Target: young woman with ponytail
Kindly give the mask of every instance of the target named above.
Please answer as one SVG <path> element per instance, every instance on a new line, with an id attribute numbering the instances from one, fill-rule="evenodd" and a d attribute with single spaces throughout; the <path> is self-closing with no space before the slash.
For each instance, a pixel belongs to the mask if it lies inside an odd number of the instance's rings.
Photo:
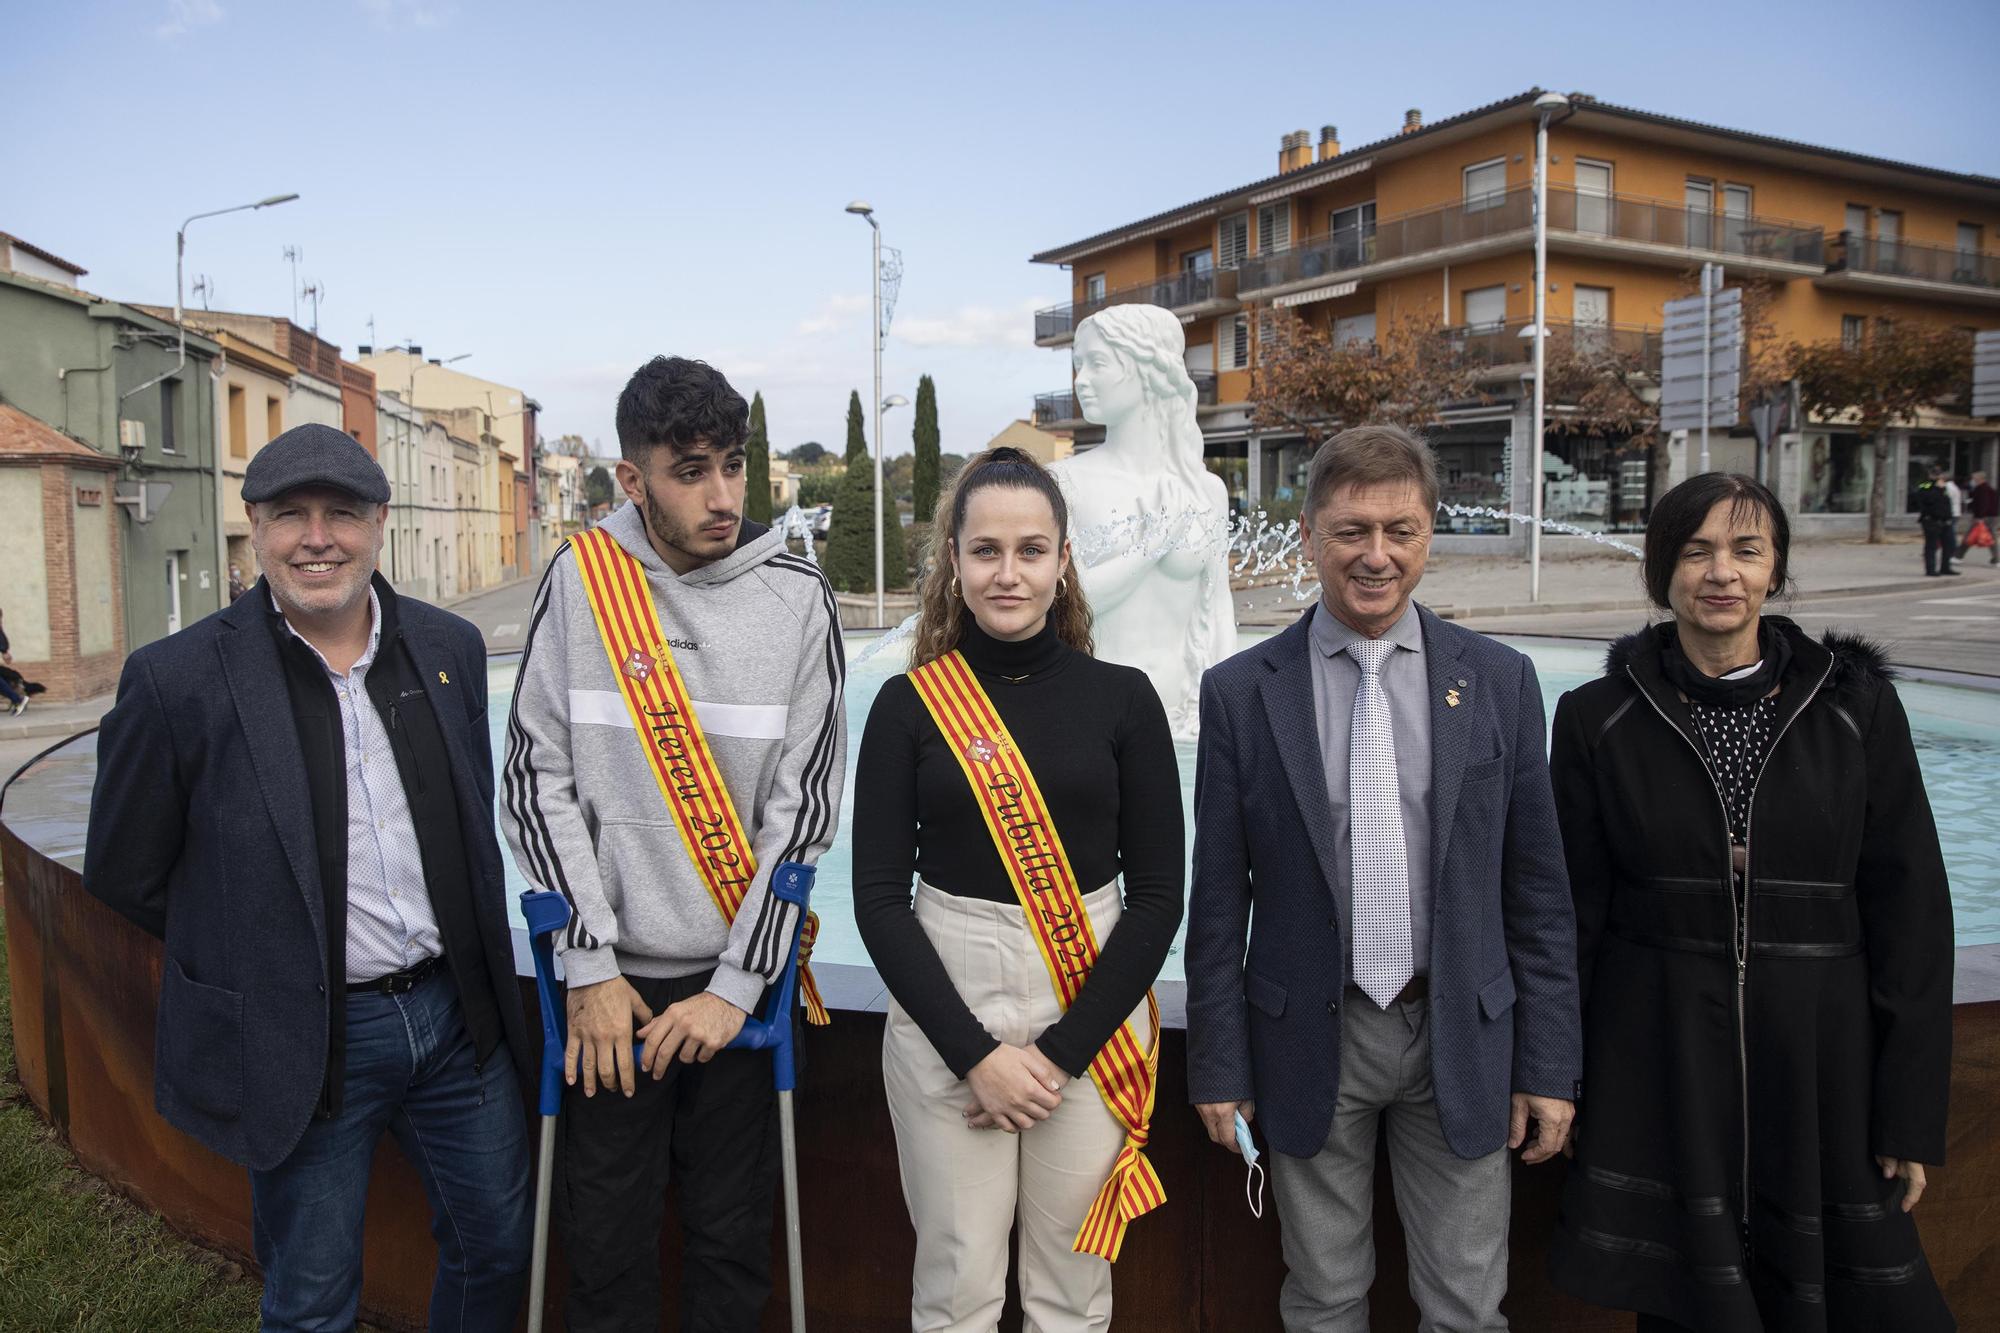
<path id="1" fill-rule="evenodd" d="M 1092 658 L 1091 613 L 1072 561 L 1067 503 L 1052 474 L 1024 452 L 1002 446 L 969 460 L 940 510 L 908 674 L 885 683 L 867 721 L 856 774 L 853 855 L 855 912 L 863 940 L 892 997 L 883 1065 L 906 1198 L 918 1238 L 911 1320 L 916 1331 L 992 1329 L 1003 1304 L 1010 1232 L 1019 1223 L 1021 1296 L 1030 1329 L 1104 1329 L 1111 1322 L 1111 1267 L 1128 1221 L 1164 1200 L 1144 1155 L 1159 1029 L 1150 991 L 1182 917 L 1184 883 L 1183 821 L 1175 753 L 1163 706 L 1143 672 Z"/>

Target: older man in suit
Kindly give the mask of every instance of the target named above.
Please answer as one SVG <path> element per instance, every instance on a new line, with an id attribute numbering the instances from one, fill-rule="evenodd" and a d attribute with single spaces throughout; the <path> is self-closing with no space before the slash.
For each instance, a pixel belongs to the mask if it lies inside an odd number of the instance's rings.
<path id="1" fill-rule="evenodd" d="M 424 1179 L 440 1253 L 430 1312 L 431 1328 L 504 1329 L 514 1325 L 528 1261 L 527 1145 L 521 1083 L 528 1053 L 496 835 L 483 640 L 470 623 L 397 594 L 376 572 L 390 492 L 383 470 L 357 443 L 331 426 L 305 425 L 279 435 L 248 466 L 242 488 L 263 580 L 217 614 L 131 655 L 101 732 L 84 870 L 85 888 L 165 943 L 156 1043 L 156 1105 L 168 1121 L 250 1172 L 264 1330 L 352 1329 L 360 1292 L 363 1214 L 372 1157 L 384 1130 L 394 1134 Z"/>
<path id="2" fill-rule="evenodd" d="M 1365 1333 L 1374 1262 L 1371 1222 L 1377 1135 L 1386 1128 L 1398 1207 L 1409 1239 L 1410 1285 L 1428 1330 L 1503 1330 L 1512 1147 L 1533 1164 L 1556 1154 L 1567 1133 L 1581 1061 L 1573 918 L 1546 761 L 1543 705 L 1534 668 L 1524 655 L 1438 618 L 1411 600 L 1425 568 L 1437 498 L 1436 468 L 1428 447 L 1398 428 L 1367 426 L 1337 435 L 1313 458 L 1300 534 L 1322 577 L 1322 597 L 1293 627 L 1213 668 L 1203 680 L 1187 952 L 1189 1089 L 1213 1141 L 1234 1148 L 1236 1116 L 1255 1120 L 1269 1141 L 1288 1272 L 1280 1308 L 1293 1333 Z"/>

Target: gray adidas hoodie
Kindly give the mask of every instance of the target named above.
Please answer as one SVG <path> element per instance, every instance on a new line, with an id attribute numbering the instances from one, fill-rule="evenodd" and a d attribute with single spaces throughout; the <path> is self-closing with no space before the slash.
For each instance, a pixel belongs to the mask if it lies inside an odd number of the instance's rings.
<path id="1" fill-rule="evenodd" d="M 836 825 L 845 767 L 844 657 L 835 599 L 815 564 L 788 551 L 781 534 L 745 520 L 737 550 L 712 564 L 678 576 L 653 551 L 636 508 L 628 502 L 599 524 L 642 564 L 674 660 L 755 854 L 758 870 L 730 929 L 691 862 L 627 713 L 570 549 L 558 550 L 535 597 L 509 724 L 501 820 L 520 871 L 537 887 L 562 892 L 573 914 L 557 945 L 569 981 L 589 985 L 621 974 L 671 978 L 715 968 L 707 990 L 748 1011 L 781 971 L 794 910 L 768 894 L 770 871 L 783 860 L 812 864 L 828 849 Z"/>

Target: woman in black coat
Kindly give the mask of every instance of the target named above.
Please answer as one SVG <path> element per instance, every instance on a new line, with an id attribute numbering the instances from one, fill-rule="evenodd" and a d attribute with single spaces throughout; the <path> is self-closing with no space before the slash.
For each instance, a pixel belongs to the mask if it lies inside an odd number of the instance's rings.
<path id="1" fill-rule="evenodd" d="M 1650 597 L 1674 616 L 1612 647 L 1605 677 L 1568 693 L 1557 706 L 1551 764 L 1576 908 L 1587 1057 L 1573 1155 L 1550 1264 L 1558 1287 L 1587 1302 L 1640 1312 L 1640 1329 L 1743 1333 L 1953 1329 L 1910 1215 L 1943 1149 L 1950 1060 L 1952 925 L 1945 871 L 1906 716 L 1879 650 L 1860 639 L 1829 634 L 1817 642 L 1761 605 L 1785 586 L 1789 525 L 1775 496 L 1748 477 L 1709 473 L 1676 487 L 1659 501 L 1647 529 L 1645 575 Z"/>

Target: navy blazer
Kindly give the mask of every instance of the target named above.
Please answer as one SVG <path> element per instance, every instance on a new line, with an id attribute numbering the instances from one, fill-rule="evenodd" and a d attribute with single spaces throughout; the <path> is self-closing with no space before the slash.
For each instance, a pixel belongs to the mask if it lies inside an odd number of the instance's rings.
<path id="1" fill-rule="evenodd" d="M 1195 801 L 1195 835 L 1185 951 L 1190 1098 L 1195 1104 L 1255 1099 L 1257 1119 L 1274 1149 L 1300 1158 L 1318 1153 L 1327 1141 L 1338 1094 L 1346 962 L 1334 890 L 1351 876 L 1340 860 L 1316 725 L 1309 625 L 1317 604 L 1288 629 L 1208 670 L 1202 682 Z M 1432 919 L 1429 1010 L 1432 1072 L 1442 1133 L 1460 1158 L 1481 1157 L 1505 1145 L 1513 1091 L 1571 1099 L 1582 1070 L 1574 921 L 1547 764 L 1543 703 L 1534 667 L 1525 655 L 1419 608 L 1432 701 Z"/>
<path id="2" fill-rule="evenodd" d="M 330 1005 L 344 1001 L 344 978 L 327 977 L 325 906 L 303 753 L 261 583 L 226 608 L 133 653 L 125 663 L 114 707 L 101 724 L 84 868 L 84 888 L 165 943 L 155 1047 L 155 1102 L 163 1118 L 220 1154 L 253 1169 L 271 1169 L 288 1157 L 314 1114 L 328 1070 Z M 504 875 L 497 842 L 484 643 L 470 622 L 412 599 L 398 598 L 399 623 L 448 748 L 480 939 L 500 990 L 502 1025 L 517 1066 L 528 1059 L 525 1020 L 514 974 Z"/>

